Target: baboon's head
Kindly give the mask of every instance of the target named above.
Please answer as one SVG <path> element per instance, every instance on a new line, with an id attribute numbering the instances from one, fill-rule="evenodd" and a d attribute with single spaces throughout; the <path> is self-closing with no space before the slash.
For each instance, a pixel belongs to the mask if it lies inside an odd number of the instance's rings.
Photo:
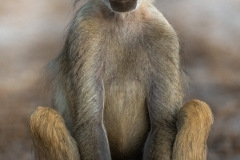
<path id="1" fill-rule="evenodd" d="M 133 10 L 137 8 L 137 7 L 141 2 L 143 0 L 108 0 L 111 8 L 113 11 L 120 12 L 128 12 Z"/>

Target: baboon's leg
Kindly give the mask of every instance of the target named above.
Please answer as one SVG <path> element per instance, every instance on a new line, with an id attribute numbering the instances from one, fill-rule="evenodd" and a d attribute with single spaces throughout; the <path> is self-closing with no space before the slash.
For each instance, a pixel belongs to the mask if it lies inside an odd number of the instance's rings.
<path id="1" fill-rule="evenodd" d="M 43 107 L 38 107 L 38 109 L 31 115 L 30 120 L 30 133 L 33 141 L 35 156 L 37 160 L 79 160 L 79 154 L 76 142 L 75 141 L 70 134 L 67 129 L 64 122 L 63 118 L 54 110 L 49 108 Z"/>
<path id="2" fill-rule="evenodd" d="M 174 143 L 173 152 L 173 160 L 206 160 L 207 148 L 207 140 L 210 130 L 211 126 L 213 123 L 213 116 L 211 110 L 207 104 L 198 100 L 193 100 L 185 104 L 181 109 L 178 114 L 177 121 L 177 128 L 178 132 Z"/>

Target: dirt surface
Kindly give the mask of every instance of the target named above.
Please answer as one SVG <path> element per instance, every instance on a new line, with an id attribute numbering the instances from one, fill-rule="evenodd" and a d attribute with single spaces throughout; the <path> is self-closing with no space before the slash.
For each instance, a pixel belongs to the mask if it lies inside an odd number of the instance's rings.
<path id="1" fill-rule="evenodd" d="M 182 42 L 183 50 L 182 54 L 184 67 L 189 76 L 190 82 L 190 87 L 188 100 L 195 98 L 205 101 L 210 105 L 214 114 L 215 121 L 209 141 L 209 154 L 208 156 L 210 160 L 240 160 L 240 51 L 240 2 L 237 0 L 165 0 L 159 0 L 156 4 L 177 31 Z M 60 52 L 63 45 L 65 32 L 74 12 L 71 0 L 45 0 L 37 1 L 27 0 L 9 1 L 0 0 L 0 160 L 28 160 L 33 159 L 31 147 L 31 141 L 27 132 L 27 122 L 30 115 L 37 106 L 41 105 L 45 106 L 49 105 L 49 100 L 48 95 L 42 86 L 41 73 L 44 66 Z"/>

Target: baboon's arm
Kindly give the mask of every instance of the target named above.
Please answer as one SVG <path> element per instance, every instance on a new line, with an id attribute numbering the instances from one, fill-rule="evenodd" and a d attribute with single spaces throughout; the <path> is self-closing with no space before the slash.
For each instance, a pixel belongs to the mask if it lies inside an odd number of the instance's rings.
<path id="1" fill-rule="evenodd" d="M 213 123 L 213 116 L 211 110 L 207 104 L 201 101 L 197 100 L 192 100 L 183 106 L 179 112 L 177 118 L 177 128 L 178 132 L 175 140 L 173 149 L 172 158 L 174 160 L 206 160 L 207 150 L 207 140 L 210 130 L 211 126 Z"/>
<path id="2" fill-rule="evenodd" d="M 155 50 L 158 52 L 149 52 L 149 62 L 151 65 L 151 77 L 149 93 L 147 95 L 148 108 L 149 116 L 151 123 L 151 130 L 148 136 L 143 155 L 144 160 L 171 160 L 172 149 L 172 145 L 175 139 L 176 133 L 176 129 L 175 118 L 177 113 L 180 109 L 182 107 L 183 91 L 182 73 L 181 72 L 179 60 L 179 43 L 175 32 L 170 25 L 166 24 L 165 28 L 156 28 L 155 33 L 151 32 L 148 34 L 153 36 L 149 42 L 153 45 L 151 45 L 151 50 Z M 154 28 L 150 30 L 154 31 Z"/>
<path id="3" fill-rule="evenodd" d="M 99 22 L 90 13 L 92 10 L 85 12 L 89 5 L 94 8 L 96 4 L 89 0 L 89 4 L 79 10 L 70 28 L 62 54 L 58 57 L 58 63 L 60 63 L 60 69 L 63 75 L 63 83 L 62 87 L 66 89 L 66 94 L 67 104 L 70 111 L 70 117 L 73 124 L 71 132 L 78 145 L 79 152 L 82 159 L 97 160 L 111 160 L 111 156 L 105 128 L 103 122 L 104 98 L 104 83 L 103 79 L 104 71 L 104 55 L 100 51 L 102 47 L 101 40 L 101 30 L 99 30 Z"/>

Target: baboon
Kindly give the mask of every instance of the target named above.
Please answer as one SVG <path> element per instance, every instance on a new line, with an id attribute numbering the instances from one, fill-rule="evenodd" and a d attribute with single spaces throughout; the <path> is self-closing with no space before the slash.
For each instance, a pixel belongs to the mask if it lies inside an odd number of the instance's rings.
<path id="1" fill-rule="evenodd" d="M 35 150 L 36 160 L 74 160 L 78 159 L 85 160 L 171 160 L 201 160 L 206 159 L 206 142 L 212 122 L 212 116 L 210 108 L 203 102 L 195 100 L 188 103 L 183 107 L 184 87 L 184 76 L 180 66 L 179 45 L 177 34 L 165 18 L 153 5 L 151 0 L 90 0 L 78 10 L 69 29 L 64 47 L 61 53 L 48 67 L 53 77 L 53 109 L 41 107 L 30 117 L 30 128 Z"/>

